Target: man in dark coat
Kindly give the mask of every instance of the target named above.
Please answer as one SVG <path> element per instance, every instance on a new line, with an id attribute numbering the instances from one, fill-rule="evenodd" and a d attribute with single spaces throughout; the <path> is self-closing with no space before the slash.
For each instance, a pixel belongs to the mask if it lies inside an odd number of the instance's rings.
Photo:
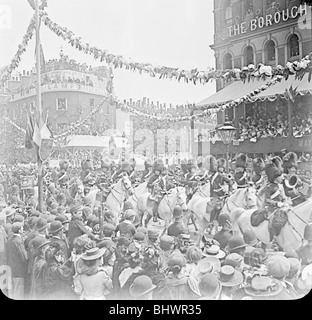
<path id="1" fill-rule="evenodd" d="M 23 232 L 23 228 L 22 223 L 18 222 L 14 222 L 12 226 L 12 230 L 13 236 L 9 238 L 6 244 L 7 261 L 7 265 L 11 268 L 12 276 L 12 286 L 9 290 L 9 297 L 15 300 L 20 300 L 24 299 L 24 293 L 25 279 L 27 272 L 27 255 L 21 235 Z"/>
<path id="2" fill-rule="evenodd" d="M 174 221 L 168 228 L 167 234 L 170 236 L 175 237 L 177 237 L 182 234 L 186 234 L 188 233 L 185 229 L 182 220 L 183 212 L 181 207 L 175 207 L 173 211 L 173 215 Z"/>
<path id="3" fill-rule="evenodd" d="M 228 244 L 229 239 L 232 237 L 233 233 L 231 229 L 232 229 L 231 223 L 231 219 L 229 215 L 225 213 L 221 213 L 218 218 L 218 225 L 222 227 L 222 229 L 213 236 L 213 239 L 217 241 L 220 245 L 220 249 L 225 249 L 225 248 Z"/>
<path id="4" fill-rule="evenodd" d="M 74 242 L 75 239 L 80 236 L 84 234 L 87 234 L 92 240 L 95 239 L 95 235 L 86 228 L 83 223 L 82 216 L 82 207 L 79 205 L 74 205 L 71 209 L 72 218 L 70 222 L 69 221 L 68 234 L 68 238 L 70 249 L 70 251 L 72 251 Z"/>
<path id="5" fill-rule="evenodd" d="M 142 183 L 149 179 L 151 176 L 153 171 L 152 170 L 153 165 L 152 160 L 153 159 L 148 158 L 146 160 L 145 158 L 144 164 L 145 168 L 142 173 L 141 180 Z"/>

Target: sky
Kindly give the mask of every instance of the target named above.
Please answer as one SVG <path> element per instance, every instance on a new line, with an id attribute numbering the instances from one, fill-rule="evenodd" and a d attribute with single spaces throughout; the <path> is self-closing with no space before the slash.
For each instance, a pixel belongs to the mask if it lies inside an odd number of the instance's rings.
<path id="1" fill-rule="evenodd" d="M 196 68 L 204 71 L 209 67 L 215 67 L 214 51 L 209 47 L 213 42 L 214 27 L 213 18 L 213 0 L 48 0 L 48 6 L 46 10 L 50 18 L 57 23 L 71 30 L 85 42 L 114 54 L 130 58 L 138 62 L 143 62 L 185 69 Z M 137 100 L 147 97 L 151 101 L 176 105 L 177 104 L 198 103 L 214 93 L 216 88 L 214 80 L 204 85 L 180 82 L 173 80 L 153 78 L 146 74 L 142 74 L 124 69 L 114 69 L 114 83 L 115 93 L 120 100 L 129 99 Z M 0 0 L 0 68 L 9 63 L 15 54 L 32 17 L 33 11 L 26 0 Z M 41 31 L 41 40 L 46 60 L 58 58 L 61 47 L 66 55 L 79 62 L 94 66 L 106 65 L 99 61 L 78 51 L 49 30 L 46 26 L 42 24 Z M 20 64 L 19 71 L 32 69 L 35 62 L 35 36 L 30 42 Z M 3 24 L 4 8 L 8 10 L 11 17 L 8 23 Z"/>

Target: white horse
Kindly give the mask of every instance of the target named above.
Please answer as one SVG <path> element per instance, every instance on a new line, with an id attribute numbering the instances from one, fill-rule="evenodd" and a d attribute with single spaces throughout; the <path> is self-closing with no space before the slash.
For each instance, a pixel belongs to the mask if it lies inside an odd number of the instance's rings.
<path id="1" fill-rule="evenodd" d="M 114 216 L 113 220 L 116 225 L 118 224 L 124 201 L 129 196 L 133 195 L 134 191 L 130 180 L 128 176 L 124 175 L 113 187 L 106 200 L 106 204 L 107 208 L 111 210 Z M 92 206 L 91 207 L 92 211 L 96 203 L 96 196 L 100 189 L 96 188 L 88 193 L 87 198 L 91 199 Z"/>
<path id="2" fill-rule="evenodd" d="M 245 188 L 238 188 L 232 195 L 228 197 L 222 209 L 222 213 L 226 213 L 230 215 L 235 209 L 240 208 L 248 209 L 257 208 L 258 206 L 258 198 L 256 192 L 256 190 L 252 187 L 247 187 Z"/>
<path id="3" fill-rule="evenodd" d="M 172 213 L 176 206 L 180 206 L 183 210 L 187 210 L 186 199 L 186 192 L 185 187 L 175 187 L 166 194 L 164 196 L 160 202 L 158 208 L 158 214 L 161 219 L 165 221 L 165 227 L 163 233 L 163 235 L 166 230 L 173 217 Z M 147 213 L 147 218 L 145 221 L 145 227 L 148 223 L 153 214 L 153 202 L 151 205 L 149 198 L 150 194 L 148 192 L 138 196 L 137 207 L 138 205 L 138 216 L 142 225 L 143 216 Z"/>
<path id="4" fill-rule="evenodd" d="M 135 186 L 133 195 L 129 196 L 130 197 L 126 200 L 129 201 L 133 206 L 133 208 L 136 213 L 138 213 L 138 207 L 137 205 L 138 197 L 143 194 L 148 192 L 147 183 L 147 181 L 140 184 L 136 187 Z"/>
<path id="5" fill-rule="evenodd" d="M 287 212 L 288 220 L 281 230 L 280 234 L 276 238 L 278 245 L 285 251 L 297 251 L 302 245 L 305 226 L 310 223 L 312 214 L 312 200 L 311 198 L 306 201 L 294 207 L 290 207 Z M 252 214 L 256 209 L 246 210 L 240 208 L 233 211 L 231 216 L 233 224 L 233 229 L 237 232 L 243 232 L 248 229 L 252 229 L 255 233 L 258 240 L 267 245 L 270 244 L 269 222 L 272 216 L 262 222 L 256 227 L 252 227 L 250 218 Z"/>

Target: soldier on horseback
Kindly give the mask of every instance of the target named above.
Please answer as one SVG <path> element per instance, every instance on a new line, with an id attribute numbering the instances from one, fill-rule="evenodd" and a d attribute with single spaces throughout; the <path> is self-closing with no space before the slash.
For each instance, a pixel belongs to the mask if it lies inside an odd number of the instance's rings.
<path id="1" fill-rule="evenodd" d="M 150 178 L 153 172 L 152 168 L 153 166 L 152 159 L 148 158 L 146 160 L 145 158 L 144 164 L 145 168 L 143 172 L 142 171 L 141 181 L 142 183 L 146 181 L 146 180 Z"/>
<path id="2" fill-rule="evenodd" d="M 208 175 L 208 169 L 207 171 L 204 165 L 205 160 L 204 157 L 200 156 L 197 159 L 197 165 L 198 169 L 196 173 L 199 181 L 204 181 L 205 177 L 206 179 Z"/>
<path id="3" fill-rule="evenodd" d="M 161 159 L 154 161 L 153 170 L 153 174 L 149 180 L 147 186 L 148 190 L 149 188 L 151 192 L 151 194 L 148 198 L 154 202 L 153 209 L 153 219 L 155 223 L 157 220 L 158 206 L 163 197 L 163 195 L 173 187 L 175 186 L 171 185 L 168 185 L 165 179 L 162 174 L 164 170 L 164 165 Z"/>
<path id="4" fill-rule="evenodd" d="M 60 173 L 58 175 L 58 183 L 61 188 L 66 188 L 67 190 L 70 179 L 68 172 L 67 173 L 69 166 L 69 161 L 66 159 L 64 159 L 60 161 L 59 165 L 60 169 Z"/>
<path id="5" fill-rule="evenodd" d="M 94 169 L 93 166 L 92 160 L 89 158 L 88 158 L 84 161 L 82 161 L 81 165 L 82 169 L 81 178 L 83 185 L 86 186 L 90 187 L 94 185 L 95 183 L 95 176 L 93 170 Z"/>
<path id="6" fill-rule="evenodd" d="M 268 179 L 269 184 L 267 186 L 265 190 L 265 204 L 271 213 L 287 204 L 288 200 L 285 193 L 282 182 L 283 182 L 283 172 L 275 164 L 271 162 L 265 166 L 265 172 Z"/>
<path id="7" fill-rule="evenodd" d="M 299 191 L 299 188 L 304 185 L 296 173 L 298 165 L 297 162 L 297 156 L 294 152 L 290 152 L 284 156 L 283 159 L 283 164 L 285 176 L 284 177 L 283 185 L 285 192 L 286 197 L 290 197 L 292 201 L 292 205 L 295 206 L 305 201 L 306 201 L 306 197 Z"/>
<path id="8" fill-rule="evenodd" d="M 112 176 L 112 178 L 114 182 L 118 182 L 122 177 L 125 174 L 130 175 L 132 168 L 129 162 L 127 161 L 123 161 L 120 165 L 120 169 L 115 172 Z"/>
<path id="9" fill-rule="evenodd" d="M 101 159 L 101 166 L 99 174 L 96 183 L 98 187 L 104 194 L 104 201 L 105 201 L 111 189 L 112 181 L 110 169 L 111 161 L 108 157 L 103 158 L 105 159 Z"/>
<path id="10" fill-rule="evenodd" d="M 198 184 L 198 178 L 197 171 L 198 167 L 197 166 L 194 159 L 190 159 L 188 163 L 188 171 L 189 171 L 186 175 L 186 182 L 187 194 L 187 198 L 189 201 L 192 197 L 196 189 L 196 187 Z"/>
<path id="11" fill-rule="evenodd" d="M 226 160 L 222 158 L 216 160 L 216 158 L 210 155 L 209 161 L 210 165 L 209 169 L 210 175 L 211 190 L 212 202 L 213 208 L 210 215 L 210 224 L 209 228 L 211 233 L 214 223 L 218 221 L 218 216 L 221 211 L 225 197 L 232 192 L 233 184 L 232 180 L 226 175 L 225 170 Z M 228 186 L 228 193 L 226 187 L 226 183 Z"/>
<path id="12" fill-rule="evenodd" d="M 130 166 L 131 168 L 129 172 L 129 178 L 131 182 L 131 184 L 137 186 L 140 182 L 141 180 L 137 171 L 136 170 L 136 160 L 134 158 L 130 158 L 129 161 Z"/>
<path id="13" fill-rule="evenodd" d="M 265 167 L 265 163 L 263 159 L 259 157 L 259 158 L 254 159 L 252 163 L 252 167 L 254 172 L 254 174 L 252 178 L 252 181 L 257 191 L 258 190 L 266 183 L 266 177 L 264 171 Z"/>
<path id="14" fill-rule="evenodd" d="M 238 189 L 241 188 L 245 188 L 249 186 L 249 177 L 247 171 L 247 157 L 245 154 L 241 153 L 236 157 L 234 178 Z"/>

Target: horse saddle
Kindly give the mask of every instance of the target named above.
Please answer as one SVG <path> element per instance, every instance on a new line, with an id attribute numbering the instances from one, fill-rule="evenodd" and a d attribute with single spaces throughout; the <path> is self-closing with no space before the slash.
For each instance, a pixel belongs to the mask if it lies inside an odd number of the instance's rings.
<path id="1" fill-rule="evenodd" d="M 278 236 L 280 234 L 281 230 L 285 225 L 288 221 L 288 215 L 286 210 L 281 209 L 274 213 L 274 214 L 269 224 L 269 229 L 271 226 L 272 232 L 273 232 L 275 236 Z"/>

